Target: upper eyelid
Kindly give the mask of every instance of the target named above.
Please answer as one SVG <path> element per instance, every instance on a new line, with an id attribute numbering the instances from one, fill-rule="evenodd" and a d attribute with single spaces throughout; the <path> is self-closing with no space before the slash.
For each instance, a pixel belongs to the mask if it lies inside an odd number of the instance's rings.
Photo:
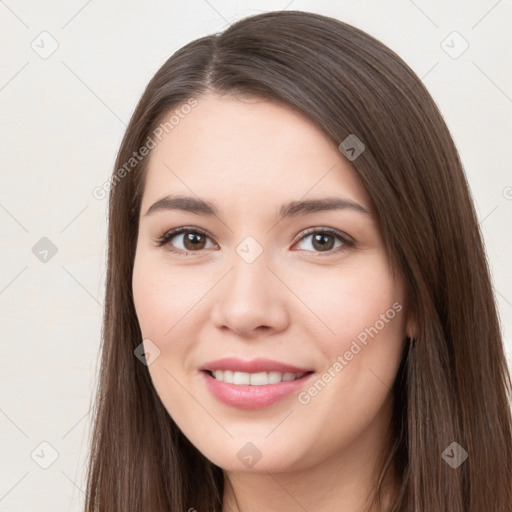
<path id="1" fill-rule="evenodd" d="M 157 241 L 167 238 L 174 238 L 174 237 L 187 232 L 195 232 L 207 236 L 212 242 L 215 238 L 203 229 L 189 226 L 183 226 L 173 229 L 169 230 L 164 233 L 159 237 L 157 237 Z"/>

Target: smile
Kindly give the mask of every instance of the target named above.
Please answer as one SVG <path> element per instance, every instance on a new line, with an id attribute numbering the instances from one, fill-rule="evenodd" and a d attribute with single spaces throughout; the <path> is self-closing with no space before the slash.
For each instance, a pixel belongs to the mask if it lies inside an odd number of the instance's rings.
<path id="1" fill-rule="evenodd" d="M 236 385 L 244 385 L 259 386 L 271 384 L 277 384 L 281 382 L 286 382 L 293 381 L 302 377 L 306 373 L 293 373 L 289 372 L 283 373 L 276 371 L 251 373 L 236 371 L 235 372 L 228 370 L 225 371 L 217 370 L 212 372 L 212 376 L 218 381 Z"/>
<path id="2" fill-rule="evenodd" d="M 258 385 L 250 384 L 236 384 L 218 380 L 209 372 L 204 371 L 200 373 L 204 376 L 206 387 L 212 396 L 218 401 L 229 406 L 240 409 L 260 409 L 272 405 L 293 394 L 297 394 L 304 390 L 306 383 L 310 381 L 310 377 L 316 374 L 312 372 L 305 373 L 300 376 L 292 374 L 293 380 L 281 380 L 276 383 L 262 384 Z M 244 374 L 250 378 L 252 378 L 252 374 Z M 243 372 L 234 372 L 239 373 L 243 376 Z"/>

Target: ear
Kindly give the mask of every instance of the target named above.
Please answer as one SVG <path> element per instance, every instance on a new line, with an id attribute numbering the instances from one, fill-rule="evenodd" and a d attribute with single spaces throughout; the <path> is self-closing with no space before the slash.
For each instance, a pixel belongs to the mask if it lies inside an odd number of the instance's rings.
<path id="1" fill-rule="evenodd" d="M 418 330 L 416 318 L 415 314 L 411 311 L 408 311 L 407 315 L 406 326 L 406 334 L 408 338 L 416 338 Z"/>
<path id="2" fill-rule="evenodd" d="M 410 301 L 406 301 L 404 310 L 405 320 L 405 333 L 408 339 L 417 338 L 418 329 L 417 316 L 415 309 Z"/>

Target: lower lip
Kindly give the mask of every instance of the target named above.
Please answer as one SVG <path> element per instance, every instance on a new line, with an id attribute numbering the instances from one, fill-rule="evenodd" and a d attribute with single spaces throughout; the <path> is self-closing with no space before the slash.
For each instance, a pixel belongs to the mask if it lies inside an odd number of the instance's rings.
<path id="1" fill-rule="evenodd" d="M 252 385 L 237 385 L 223 382 L 216 379 L 206 372 L 202 372 L 205 378 L 206 384 L 211 393 L 220 401 L 227 405 L 242 409 L 260 409 L 269 406 L 290 395 L 300 390 L 314 373 L 309 373 L 293 381 L 285 381 L 275 384 L 262 385 L 258 386 Z"/>

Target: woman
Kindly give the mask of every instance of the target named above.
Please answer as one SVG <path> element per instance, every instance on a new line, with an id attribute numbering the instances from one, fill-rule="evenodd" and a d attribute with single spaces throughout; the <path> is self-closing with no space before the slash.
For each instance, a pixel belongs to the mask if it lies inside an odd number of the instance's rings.
<path id="1" fill-rule="evenodd" d="M 461 163 L 445 123 L 421 81 L 397 55 L 369 35 L 336 19 L 298 11 L 265 13 L 238 21 L 221 34 L 200 38 L 177 51 L 153 77 L 136 108 L 120 148 L 111 183 L 107 280 L 103 354 L 89 469 L 87 511 L 328 511 L 503 512 L 512 510 L 512 425 L 509 404 L 511 386 L 481 235 Z"/>

